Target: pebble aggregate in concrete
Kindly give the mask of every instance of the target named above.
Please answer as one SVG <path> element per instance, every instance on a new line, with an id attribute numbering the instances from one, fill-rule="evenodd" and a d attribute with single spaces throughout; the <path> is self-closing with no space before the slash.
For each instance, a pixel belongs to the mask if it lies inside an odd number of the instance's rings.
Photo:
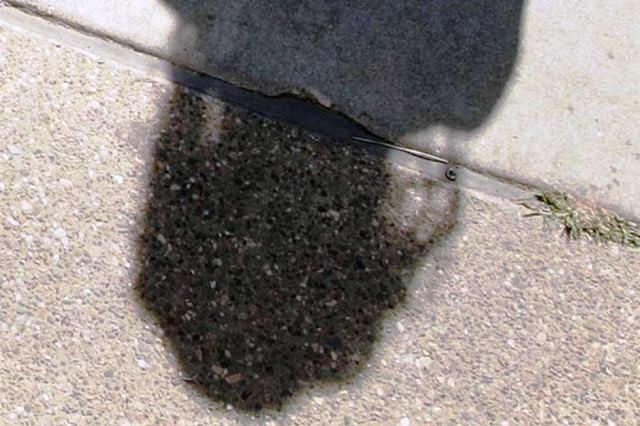
<path id="1" fill-rule="evenodd" d="M 420 237 L 416 238 L 403 204 L 388 203 L 390 174 L 383 158 L 372 156 L 363 150 L 321 140 L 290 126 L 264 120 L 229 107 L 209 107 L 197 97 L 178 91 L 169 107 L 167 123 L 156 146 L 152 177 L 152 194 L 142 223 L 146 227 L 141 243 L 142 270 L 137 287 L 147 308 L 158 317 L 190 378 L 214 398 L 237 407 L 256 410 L 280 406 L 303 386 L 324 379 L 339 380 L 353 375 L 367 359 L 375 339 L 377 324 L 384 313 L 405 299 L 404 285 L 416 262 L 452 225 L 456 216 L 454 198 L 449 209 L 436 212 L 442 221 L 435 226 L 423 222 Z M 428 194 L 433 193 L 433 182 L 412 182 Z M 426 209 L 411 217 L 411 223 L 428 216 Z"/>
<path id="2" fill-rule="evenodd" d="M 633 424 L 640 416 L 640 319 L 637 314 L 640 297 L 638 252 L 624 248 L 567 241 L 535 220 L 520 218 L 521 211 L 509 204 L 432 186 L 430 193 L 410 172 L 389 166 L 385 200 L 400 213 L 395 221 L 418 231 L 455 222 L 448 234 L 416 262 L 413 274 L 404 279 L 405 301 L 382 321 L 378 339 L 361 371 L 348 381 L 303 388 L 277 411 L 250 413 L 207 399 L 185 379 L 184 370 L 154 317 L 141 310 L 134 287 L 138 276 L 136 236 L 149 193 L 153 141 L 157 141 L 174 87 L 162 81 L 97 62 L 56 44 L 21 36 L 0 27 L 0 51 L 5 58 L 0 77 L 0 219 L 0 424 L 304 424 L 450 424 Z M 455 200 L 457 215 L 442 220 Z M 215 112 L 216 102 L 204 100 Z"/>

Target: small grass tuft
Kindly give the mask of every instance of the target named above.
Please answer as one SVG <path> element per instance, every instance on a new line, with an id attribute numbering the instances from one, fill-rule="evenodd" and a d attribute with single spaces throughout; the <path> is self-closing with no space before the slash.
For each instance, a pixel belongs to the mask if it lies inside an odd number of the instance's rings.
<path id="1" fill-rule="evenodd" d="M 595 208 L 584 203 L 580 203 L 570 197 L 565 193 L 557 191 L 548 191 L 533 196 L 535 206 L 523 201 L 522 205 L 533 211 L 524 217 L 540 216 L 547 221 L 553 221 L 561 223 L 568 238 L 577 239 L 584 237 L 597 242 L 612 242 L 640 249 L 640 228 L 637 224 L 619 217 L 600 208 Z"/>

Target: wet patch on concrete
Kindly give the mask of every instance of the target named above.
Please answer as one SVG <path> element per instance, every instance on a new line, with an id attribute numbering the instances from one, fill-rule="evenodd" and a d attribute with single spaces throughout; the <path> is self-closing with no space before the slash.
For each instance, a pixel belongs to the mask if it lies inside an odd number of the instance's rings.
<path id="1" fill-rule="evenodd" d="M 242 110 L 203 101 L 200 97 L 179 90 L 170 105 L 166 125 L 157 143 L 151 179 L 151 192 L 139 245 L 141 268 L 137 288 L 144 305 L 156 316 L 172 346 L 189 380 L 214 399 L 248 411 L 279 407 L 298 390 L 319 381 L 348 379 L 363 366 L 373 347 L 377 325 L 384 313 L 404 301 L 406 284 L 417 261 L 456 221 L 456 198 L 447 198 L 434 217 L 420 218 L 425 212 L 403 199 L 393 196 L 386 161 L 361 149 L 318 137 L 290 126 L 260 118 Z M 431 184 L 422 180 L 416 200 L 429 195 Z"/>

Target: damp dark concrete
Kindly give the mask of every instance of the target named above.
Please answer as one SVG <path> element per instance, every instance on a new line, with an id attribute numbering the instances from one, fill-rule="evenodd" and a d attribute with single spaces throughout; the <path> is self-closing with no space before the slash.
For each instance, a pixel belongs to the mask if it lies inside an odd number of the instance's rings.
<path id="1" fill-rule="evenodd" d="M 406 297 L 406 286 L 418 259 L 456 224 L 456 202 L 448 202 L 435 215 L 417 226 L 405 226 L 403 216 L 392 208 L 403 204 L 394 198 L 386 162 L 383 157 L 273 121 L 228 106 L 214 112 L 199 97 L 178 91 L 169 107 L 162 136 L 158 139 L 152 168 L 151 191 L 140 240 L 141 271 L 136 287 L 144 304 L 155 316 L 166 333 L 188 380 L 213 399 L 247 410 L 279 407 L 301 388 L 329 380 L 343 380 L 352 377 L 366 362 L 375 341 L 376 328 L 384 313 L 400 304 Z M 424 181 L 420 190 L 428 194 L 430 183 Z"/>
<path id="2" fill-rule="evenodd" d="M 475 128 L 484 122 L 500 97 L 513 68 L 517 56 L 523 0 L 414 0 L 410 1 L 380 0 L 374 2 L 314 0 L 239 1 L 205 0 L 162 0 L 176 12 L 182 22 L 171 39 L 170 56 L 176 62 L 245 87 L 269 94 L 294 93 L 315 98 L 348 115 L 383 137 L 392 139 L 412 131 L 426 128 L 436 123 L 463 129 Z"/>

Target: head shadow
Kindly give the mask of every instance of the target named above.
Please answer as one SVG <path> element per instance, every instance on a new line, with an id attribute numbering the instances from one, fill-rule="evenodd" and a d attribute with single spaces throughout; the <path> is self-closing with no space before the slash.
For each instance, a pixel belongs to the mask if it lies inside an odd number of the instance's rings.
<path id="1" fill-rule="evenodd" d="M 179 17 L 181 24 L 172 35 L 172 57 L 176 62 L 248 88 L 271 94 L 301 93 L 332 104 L 337 109 L 384 137 L 394 139 L 439 125 L 458 130 L 472 130 L 482 125 L 491 114 L 505 88 L 517 59 L 521 20 L 525 0 L 426 0 L 414 1 L 378 0 L 371 2 L 356 0 L 278 0 L 266 2 L 247 0 L 228 1 L 218 0 L 163 0 Z"/>
<path id="2" fill-rule="evenodd" d="M 140 268 L 136 288 L 143 305 L 154 315 L 166 336 L 188 380 L 214 400 L 250 411 L 279 407 L 300 389 L 322 382 L 348 379 L 360 370 L 372 350 L 378 325 L 385 312 L 403 302 L 415 263 L 455 225 L 458 207 L 456 194 L 423 180 L 394 183 L 402 189 L 412 185 L 421 197 L 434 197 L 433 211 L 417 211 L 395 188 L 384 158 L 364 150 L 319 137 L 281 123 L 266 120 L 239 109 L 204 100 L 200 97 L 178 89 L 168 107 L 162 133 L 156 142 L 150 181 L 150 193 L 138 245 Z"/>

